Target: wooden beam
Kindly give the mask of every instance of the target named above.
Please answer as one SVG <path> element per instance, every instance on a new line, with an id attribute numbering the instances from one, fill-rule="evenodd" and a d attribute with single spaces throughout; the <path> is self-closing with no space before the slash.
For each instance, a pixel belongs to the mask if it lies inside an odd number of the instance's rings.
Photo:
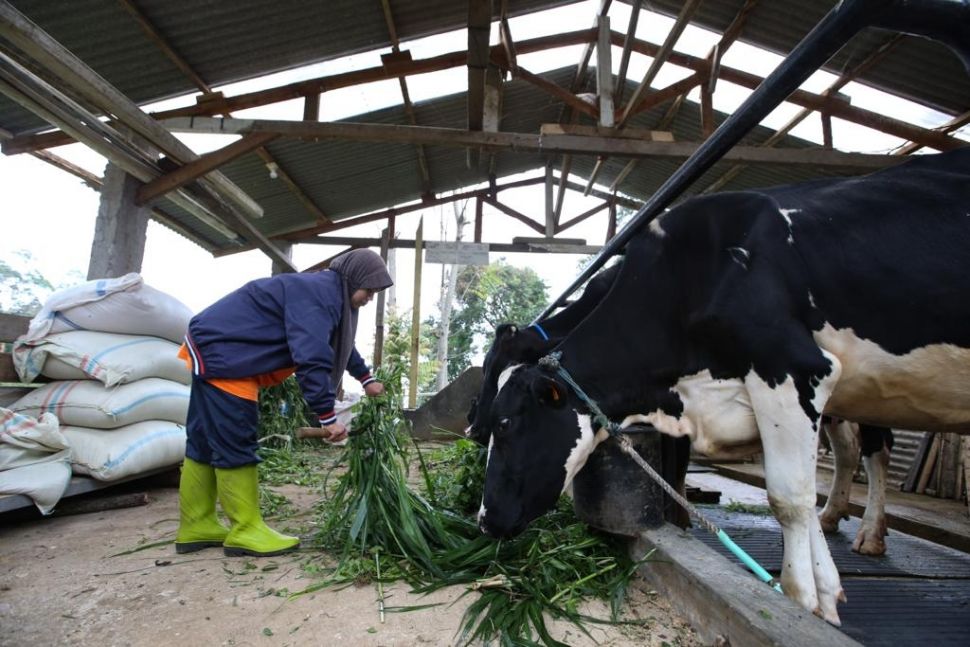
<path id="1" fill-rule="evenodd" d="M 258 147 L 256 152 L 267 167 L 275 173 L 276 179 L 284 183 L 291 193 L 302 203 L 304 207 L 314 218 L 319 225 L 332 222 L 329 217 L 291 176 L 280 162 L 264 147 Z"/>
<path id="2" fill-rule="evenodd" d="M 464 65 L 467 59 L 466 52 L 462 51 L 417 61 L 394 71 L 387 71 L 383 66 L 300 82 L 266 90 L 226 98 L 223 108 L 236 110 L 266 105 L 295 98 L 302 98 L 313 92 L 321 92 L 405 75 L 425 73 Z M 831 115 L 939 150 L 949 150 L 966 145 L 961 140 L 850 106 Z M 38 135 L 18 136 L 3 142 L 2 151 L 6 154 L 17 154 L 70 143 L 75 140 L 70 136 L 60 131 Z M 517 48 L 519 55 L 547 49 L 591 42 L 595 35 L 595 30 L 582 30 L 517 42 Z M 752 90 L 763 80 L 755 75 L 722 66 L 719 77 Z M 150 116 L 160 119 L 182 116 L 217 114 L 222 111 L 205 105 L 196 105 L 157 113 Z M 794 104 L 820 110 L 827 102 L 826 98 L 799 90 L 788 99 Z M 674 52 L 669 59 L 671 63 L 705 73 L 710 65 L 708 61 Z M 647 56 L 655 56 L 660 48 L 656 45 L 638 40 L 631 45 L 635 51 Z M 497 45 L 491 52 L 496 61 L 503 61 L 504 54 Z M 622 45 L 624 36 L 615 32 L 612 36 L 613 43 Z"/>
<path id="3" fill-rule="evenodd" d="M 597 107 L 585 101 L 574 94 L 539 75 L 533 73 L 522 67 L 517 67 L 513 74 L 515 78 L 519 78 L 543 90 L 561 101 L 568 106 L 579 112 L 587 115 L 595 119 L 599 119 L 599 111 Z"/>
<path id="4" fill-rule="evenodd" d="M 543 224 L 537 222 L 506 205 L 501 203 L 496 199 L 489 196 L 483 196 L 482 200 L 486 203 L 507 215 L 525 224 L 534 230 L 541 234 L 546 234 Z"/>
<path id="5" fill-rule="evenodd" d="M 604 202 L 591 208 L 579 215 L 566 221 L 556 228 L 555 233 L 558 234 L 563 232 L 585 220 L 601 211 L 611 204 L 609 200 Z"/>
<path id="6" fill-rule="evenodd" d="M 467 85 L 467 128 L 472 131 L 481 130 L 483 117 L 485 76 L 490 56 L 490 38 L 492 7 L 491 0 L 468 0 L 467 39 Z"/>
<path id="7" fill-rule="evenodd" d="M 142 11 L 130 0 L 118 0 L 123 8 L 133 17 L 150 41 L 171 61 L 204 93 L 208 94 L 212 92 L 211 88 L 169 44 L 167 40 L 158 31 L 154 25 Z"/>
<path id="8" fill-rule="evenodd" d="M 667 101 L 684 95 L 697 86 L 701 85 L 706 78 L 704 74 L 696 71 L 695 73 L 671 84 L 662 89 L 650 93 L 643 97 L 640 102 L 631 112 L 631 116 L 647 111 Z"/>
<path id="9" fill-rule="evenodd" d="M 490 194 L 497 194 L 502 190 L 536 185 L 544 182 L 544 176 L 536 176 L 497 185 L 495 189 L 489 188 L 475 189 L 434 198 L 433 200 L 393 207 L 338 221 L 331 224 L 302 229 L 275 236 L 275 238 L 300 242 L 307 237 L 339 230 L 358 225 L 386 219 L 391 220 L 397 216 L 460 200 L 477 198 Z"/>
<path id="10" fill-rule="evenodd" d="M 461 50 L 426 59 L 420 59 L 391 68 L 380 66 L 302 81 L 225 98 L 217 107 L 207 102 L 148 114 L 155 119 L 160 120 L 177 117 L 210 116 L 226 112 L 264 106 L 294 99 L 302 99 L 309 95 L 405 76 L 429 73 L 464 66 L 467 61 L 467 51 Z M 8 155 L 68 144 L 75 140 L 68 134 L 56 131 L 37 135 L 16 136 L 4 143 L 3 152 Z M 595 31 L 588 29 L 537 38 L 518 43 L 518 53 L 524 54 L 573 45 L 589 43 Z M 492 60 L 502 62 L 504 54 L 497 45 L 491 52 Z"/>
<path id="11" fill-rule="evenodd" d="M 609 17 L 604 15 L 597 18 L 598 35 L 597 48 L 597 95 L 599 110 L 599 125 L 605 127 L 614 127 L 613 78 L 611 56 L 610 24 Z"/>
<path id="12" fill-rule="evenodd" d="M 657 73 L 670 56 L 677 41 L 683 32 L 700 3 L 700 0 L 687 0 L 683 5 L 672 27 L 659 50 L 654 54 L 651 64 L 637 88 L 624 108 L 620 117 L 617 121 L 617 126 L 623 128 L 631 115 L 633 110 L 646 92 Z"/>
<path id="13" fill-rule="evenodd" d="M 159 198 L 178 188 L 186 185 L 213 171 L 228 162 L 238 158 L 260 147 L 278 136 L 268 133 L 260 133 L 252 135 L 247 135 L 229 145 L 215 151 L 208 153 L 170 173 L 161 176 L 142 186 L 136 193 L 135 204 L 140 206 Z"/>
<path id="14" fill-rule="evenodd" d="M 564 153 L 686 159 L 701 145 L 693 142 L 657 142 L 617 137 L 569 135 L 550 135 L 503 132 L 492 133 L 467 131 L 458 129 L 390 124 L 340 123 L 317 123 L 298 121 L 206 118 L 169 120 L 166 125 L 178 132 L 237 134 L 267 133 L 290 139 L 365 141 L 483 148 L 524 152 Z M 726 154 L 723 160 L 753 163 L 809 165 L 867 169 L 881 168 L 899 162 L 893 156 L 850 153 L 817 149 L 778 150 L 738 145 Z"/>
<path id="15" fill-rule="evenodd" d="M 636 31 L 639 17 L 641 13 L 642 0 L 633 0 L 631 6 L 628 26 L 622 49 L 620 66 L 618 72 L 614 101 L 616 105 L 622 105 L 623 95 L 626 84 L 628 67 L 633 41 L 636 37 Z"/>
<path id="16" fill-rule="evenodd" d="M 179 163 L 194 161 L 199 156 L 145 114 L 139 107 L 68 50 L 7 3 L 0 3 L 0 34 L 31 59 L 32 63 L 48 71 L 105 114 L 111 114 L 170 158 Z M 260 217 L 263 209 L 239 188 L 220 173 L 215 172 L 203 181 L 207 188 L 241 210 L 249 217 Z"/>
<path id="17" fill-rule="evenodd" d="M 602 247 L 595 245 L 581 245 L 544 237 L 530 242 L 509 243 L 486 242 L 490 252 L 509 253 L 513 252 L 532 253 L 553 253 L 590 254 L 598 252 Z M 382 238 L 322 236 L 300 241 L 304 244 L 320 245 L 349 246 L 354 248 L 377 247 L 382 243 Z M 414 249 L 415 239 L 406 239 L 396 238 L 390 241 L 389 247 L 396 249 Z"/>

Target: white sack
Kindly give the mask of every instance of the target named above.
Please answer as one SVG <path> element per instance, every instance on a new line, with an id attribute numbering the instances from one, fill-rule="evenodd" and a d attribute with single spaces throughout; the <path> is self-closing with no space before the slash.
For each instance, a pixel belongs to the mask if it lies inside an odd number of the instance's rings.
<path id="1" fill-rule="evenodd" d="M 182 425 L 165 421 L 145 421 L 112 430 L 108 430 L 69 426 L 62 427 L 62 431 L 70 444 L 73 452 L 73 469 L 76 474 L 87 475 L 102 481 L 112 481 L 179 464 L 183 460 L 186 441 L 185 429 Z"/>
<path id="2" fill-rule="evenodd" d="M 185 364 L 178 356 L 179 345 L 161 338 L 86 331 L 75 331 L 49 335 L 39 340 L 25 342 L 22 337 L 15 342 L 12 354 L 15 368 L 23 381 L 30 382 L 40 374 L 56 380 L 95 379 L 108 386 L 132 382 L 150 377 L 158 377 L 186 384 L 191 382 L 191 375 Z"/>
<path id="3" fill-rule="evenodd" d="M 37 418 L 45 411 L 56 415 L 61 424 L 102 429 L 111 429 L 148 420 L 163 420 L 185 425 L 190 395 L 190 387 L 175 381 L 152 377 L 110 387 L 94 380 L 78 380 L 51 382 L 27 394 L 9 406 L 10 410 Z"/>
<path id="4" fill-rule="evenodd" d="M 37 341 L 49 334 L 78 330 L 85 330 L 160 337 L 181 344 L 192 314 L 191 310 L 178 299 L 144 284 L 141 276 L 135 272 L 117 278 L 94 280 L 56 292 L 48 298 L 41 310 L 32 320 L 27 333 L 21 338 L 25 341 Z"/>
<path id="5" fill-rule="evenodd" d="M 67 489 L 71 476 L 71 453 L 67 441 L 60 431 L 57 419 L 52 414 L 46 414 L 39 420 L 15 413 L 8 409 L 0 408 L 0 494 L 22 494 L 31 498 L 42 514 L 49 514 Z"/>

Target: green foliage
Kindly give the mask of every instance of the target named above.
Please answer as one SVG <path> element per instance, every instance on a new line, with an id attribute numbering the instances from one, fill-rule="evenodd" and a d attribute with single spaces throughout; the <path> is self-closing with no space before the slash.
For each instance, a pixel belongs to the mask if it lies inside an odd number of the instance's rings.
<path id="1" fill-rule="evenodd" d="M 498 543 L 481 535 L 473 518 L 459 513 L 478 505 L 485 468 L 481 450 L 465 441 L 451 449 L 431 453 L 427 461 L 418 451 L 426 497 L 414 493 L 407 482 L 408 455 L 404 425 L 394 392 L 385 397 L 362 399 L 354 423 L 354 433 L 341 461 L 349 468 L 320 512 L 316 541 L 342 555 L 338 564 L 323 581 L 293 595 L 301 595 L 326 586 L 405 580 L 420 594 L 458 583 L 468 586 L 467 595 L 479 595 L 468 607 L 462 622 L 460 644 L 498 640 L 502 645 L 533 644 L 558 645 L 545 628 L 546 618 L 566 618 L 582 628 L 586 618 L 578 611 L 581 600 L 594 596 L 610 601 L 614 620 L 636 565 L 628 556 L 623 543 L 590 530 L 574 516 L 570 502 L 563 498 L 556 510 L 533 523 L 520 537 Z M 393 375 L 377 373 L 384 385 L 400 383 Z M 320 572 L 317 564 L 309 563 L 306 570 Z"/>
<path id="2" fill-rule="evenodd" d="M 452 316 L 449 339 L 449 378 L 454 379 L 470 366 L 470 359 L 476 350 L 474 341 L 476 336 L 483 336 L 490 339 L 495 327 L 504 322 L 528 322 L 541 312 L 548 300 L 547 287 L 540 277 L 530 268 L 516 268 L 500 260 L 487 266 L 467 266 L 458 276 L 457 284 L 458 306 Z"/>
<path id="3" fill-rule="evenodd" d="M 459 438 L 442 449 L 431 452 L 427 459 L 426 464 L 430 482 L 424 487 L 432 505 L 466 516 L 475 512 L 480 505 L 484 484 L 485 465 L 487 450 L 475 442 Z"/>
<path id="4" fill-rule="evenodd" d="M 405 393 L 407 379 L 410 374 L 411 332 L 411 320 L 410 313 L 404 314 L 390 313 L 385 320 L 386 327 L 382 362 L 390 378 L 398 381 L 395 391 L 400 394 Z M 418 373 L 418 385 L 425 385 L 433 381 L 437 363 L 419 360 Z M 419 341 L 419 358 L 427 358 L 433 356 L 434 339 L 428 332 L 428 325 L 422 327 L 422 335 Z"/>
<path id="5" fill-rule="evenodd" d="M 75 270 L 70 273 L 68 282 L 56 285 L 35 268 L 36 263 L 29 251 L 25 250 L 14 251 L 12 262 L 0 259 L 0 311 L 23 316 L 34 316 L 40 309 L 47 298 L 55 291 L 84 281 L 83 276 Z"/>
<path id="6" fill-rule="evenodd" d="M 295 376 L 291 376 L 278 385 L 260 389 L 259 396 L 259 424 L 258 433 L 262 447 L 278 447 L 291 445 L 296 428 L 310 426 L 310 421 L 316 418 L 306 403 Z"/>

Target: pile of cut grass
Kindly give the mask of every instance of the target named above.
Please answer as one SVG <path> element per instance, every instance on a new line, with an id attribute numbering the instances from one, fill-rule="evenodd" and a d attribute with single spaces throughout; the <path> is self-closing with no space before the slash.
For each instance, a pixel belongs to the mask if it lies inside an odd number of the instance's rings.
<path id="1" fill-rule="evenodd" d="M 394 392 L 382 398 L 364 398 L 353 421 L 354 435 L 340 459 L 347 469 L 320 511 L 314 543 L 340 556 L 337 565 L 318 583 L 294 595 L 304 594 L 327 586 L 405 581 L 419 594 L 454 585 L 467 585 L 465 595 L 478 595 L 464 613 L 458 642 L 497 641 L 503 645 L 533 644 L 560 645 L 547 630 L 546 619 L 566 619 L 586 633 L 585 622 L 615 622 L 636 565 L 620 541 L 589 529 L 575 517 L 570 502 L 564 498 L 555 510 L 533 523 L 523 534 L 513 540 L 495 541 L 481 535 L 473 518 L 466 514 L 469 500 L 480 500 L 481 491 L 468 495 L 467 485 L 483 482 L 484 451 L 468 441 L 458 441 L 452 449 L 437 453 L 428 462 L 412 442 Z M 607 620 L 584 616 L 579 609 L 584 600 L 596 598 L 610 602 L 611 618 Z M 406 484 L 411 450 L 417 452 L 424 489 L 419 494 Z M 380 376 L 385 385 L 399 383 L 392 374 Z M 397 607 L 387 611 L 405 611 L 421 607 Z"/>

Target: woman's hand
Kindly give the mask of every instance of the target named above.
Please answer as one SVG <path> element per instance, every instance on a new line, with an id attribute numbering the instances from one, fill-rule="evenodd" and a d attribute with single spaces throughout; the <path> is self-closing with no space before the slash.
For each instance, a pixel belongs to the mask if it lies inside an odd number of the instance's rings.
<path id="1" fill-rule="evenodd" d="M 348 430 L 341 422 L 336 422 L 332 424 L 323 426 L 322 429 L 329 433 L 329 436 L 325 439 L 331 442 L 339 442 L 347 438 Z"/>
<path id="2" fill-rule="evenodd" d="M 367 396 L 372 397 L 383 395 L 385 391 L 384 385 L 380 381 L 371 382 L 364 387 L 364 391 Z"/>

